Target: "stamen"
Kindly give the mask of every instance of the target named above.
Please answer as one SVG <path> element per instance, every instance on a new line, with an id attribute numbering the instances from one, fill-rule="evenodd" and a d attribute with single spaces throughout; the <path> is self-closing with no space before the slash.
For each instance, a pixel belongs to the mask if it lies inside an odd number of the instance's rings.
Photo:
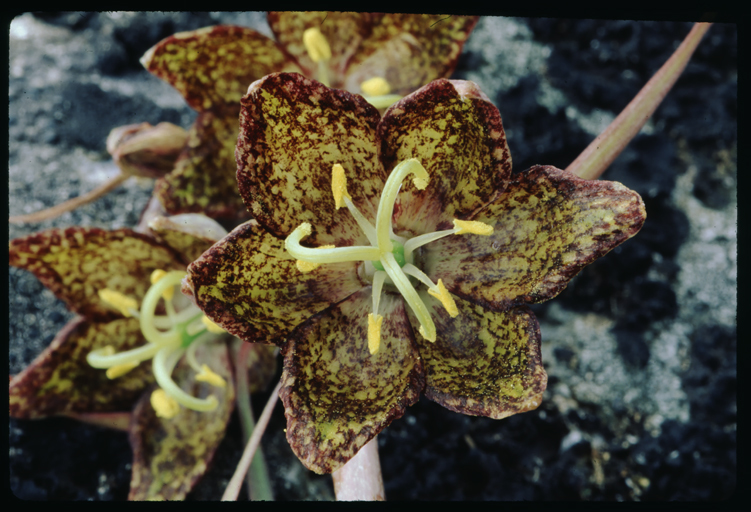
<path id="1" fill-rule="evenodd" d="M 180 404 L 190 409 L 203 412 L 212 410 L 216 408 L 218 404 L 216 397 L 210 396 L 205 399 L 200 399 L 189 395 L 184 391 L 172 380 L 171 375 L 175 365 L 182 355 L 183 349 L 176 350 L 169 348 L 163 348 L 155 355 L 152 366 L 157 383 L 166 393 Z"/>
<path id="2" fill-rule="evenodd" d="M 161 269 L 157 269 L 152 272 L 150 277 L 150 281 L 152 285 L 157 283 L 160 280 L 167 275 L 167 272 Z M 174 294 L 174 288 L 170 287 L 165 290 L 162 295 L 165 301 L 169 301 L 173 298 Z"/>
<path id="3" fill-rule="evenodd" d="M 308 262 L 315 263 L 331 263 L 353 261 L 367 261 L 379 259 L 381 251 L 377 248 L 368 246 L 359 246 L 324 248 L 307 248 L 300 245 L 300 241 L 303 237 L 311 235 L 312 229 L 310 223 L 303 223 L 288 236 L 285 241 L 285 248 L 294 258 Z"/>
<path id="4" fill-rule="evenodd" d="M 386 109 L 404 97 L 396 94 L 386 94 L 388 95 L 376 96 L 369 96 L 365 95 L 363 96 L 365 100 L 379 110 Z"/>
<path id="5" fill-rule="evenodd" d="M 134 316 L 135 311 L 137 315 L 138 304 L 136 300 L 116 291 L 109 289 L 103 289 L 98 291 L 98 295 L 102 301 L 120 311 L 123 316 L 128 317 Z"/>
<path id="6" fill-rule="evenodd" d="M 226 381 L 222 377 L 215 373 L 204 363 L 201 368 L 201 372 L 195 377 L 196 380 L 207 383 L 216 387 L 225 388 L 226 386 Z"/>
<path id="7" fill-rule="evenodd" d="M 368 347 L 371 355 L 376 354 L 380 346 L 381 328 L 384 316 L 371 314 L 368 315 Z"/>
<path id="8" fill-rule="evenodd" d="M 303 43 L 310 57 L 314 62 L 327 61 L 331 59 L 331 51 L 330 46 L 326 38 L 317 27 L 305 29 L 303 36 Z"/>
<path id="9" fill-rule="evenodd" d="M 452 318 L 456 317 L 459 313 L 458 309 L 453 298 L 445 287 L 441 279 L 439 279 L 436 288 L 429 288 L 428 293 L 432 296 L 440 300 L 443 306 Z"/>
<path id="10" fill-rule="evenodd" d="M 106 370 L 106 374 L 107 378 L 111 379 L 115 379 L 126 374 L 139 365 L 139 362 L 130 362 L 117 365 L 111 367 Z"/>
<path id="11" fill-rule="evenodd" d="M 227 332 L 207 317 L 207 316 L 203 315 L 201 319 L 206 328 L 210 333 L 217 334 L 221 334 Z"/>
<path id="12" fill-rule="evenodd" d="M 494 229 L 491 225 L 478 221 L 465 221 L 454 219 L 453 221 L 455 228 L 455 234 L 473 234 L 485 236 L 488 236 L 492 234 Z"/>
<path id="13" fill-rule="evenodd" d="M 389 94 L 391 90 L 390 84 L 383 77 L 374 77 L 362 82 L 360 86 L 363 95 L 374 96 L 381 96 Z"/>
<path id="14" fill-rule="evenodd" d="M 337 210 L 343 206 L 344 206 L 344 198 L 351 199 L 346 187 L 346 178 L 343 166 L 337 163 L 332 166 L 332 191 L 335 202 L 335 207 Z"/>
<path id="15" fill-rule="evenodd" d="M 453 219 L 454 228 L 449 230 L 438 231 L 417 236 L 405 242 L 404 246 L 405 258 L 410 259 L 413 251 L 419 247 L 447 236 L 455 234 L 473 234 L 485 236 L 491 235 L 494 229 L 491 225 L 476 221 L 465 221 Z"/>
<path id="16" fill-rule="evenodd" d="M 179 412 L 179 406 L 175 399 L 169 396 L 163 389 L 160 388 L 151 393 L 150 402 L 157 416 L 167 419 L 173 419 Z"/>

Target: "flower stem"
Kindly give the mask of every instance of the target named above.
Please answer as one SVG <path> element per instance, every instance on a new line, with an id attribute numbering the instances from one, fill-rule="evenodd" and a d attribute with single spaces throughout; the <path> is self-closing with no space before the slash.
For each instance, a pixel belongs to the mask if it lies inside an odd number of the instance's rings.
<path id="1" fill-rule="evenodd" d="M 131 416 L 131 412 L 109 412 L 107 413 L 68 413 L 64 415 L 75 420 L 94 425 L 127 432 L 130 424 Z"/>
<path id="2" fill-rule="evenodd" d="M 237 408 L 242 427 L 244 442 L 248 442 L 255 428 L 255 421 L 253 417 L 251 406 L 251 400 L 248 387 L 248 373 L 247 360 L 253 345 L 246 342 L 241 342 L 236 363 L 236 396 Z M 253 458 L 246 480 L 250 501 L 273 501 L 273 493 L 265 461 L 261 449 L 258 449 L 258 456 Z"/>
<path id="3" fill-rule="evenodd" d="M 272 392 L 267 402 L 255 428 L 244 450 L 237 468 L 226 489 L 222 497 L 222 501 L 235 501 L 240 491 L 243 479 L 251 463 L 256 450 L 260 443 L 261 437 L 265 430 L 277 401 L 279 391 L 281 387 L 281 380 Z"/>
<path id="4" fill-rule="evenodd" d="M 71 211 L 103 196 L 120 185 L 131 176 L 121 173 L 88 193 L 61 203 L 50 208 L 29 214 L 9 217 L 9 222 L 17 224 L 26 223 L 35 223 L 54 218 L 66 212 Z"/>
<path id="5" fill-rule="evenodd" d="M 378 453 L 377 437 L 368 442 L 350 461 L 332 474 L 335 493 L 337 501 L 385 501 L 385 494 Z"/>
<path id="6" fill-rule="evenodd" d="M 673 54 L 609 126 L 568 166 L 566 170 L 584 179 L 597 179 L 637 134 L 663 100 L 685 68 L 689 60 L 711 23 L 696 23 L 681 44 Z"/>

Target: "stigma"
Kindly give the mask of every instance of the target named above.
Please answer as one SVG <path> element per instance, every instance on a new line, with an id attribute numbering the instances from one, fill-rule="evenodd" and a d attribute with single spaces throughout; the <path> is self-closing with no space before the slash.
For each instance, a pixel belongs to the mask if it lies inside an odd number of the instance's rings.
<path id="1" fill-rule="evenodd" d="M 304 247 L 299 242 L 313 232 L 310 223 L 302 223 L 285 239 L 285 248 L 297 261 L 297 267 L 302 272 L 312 272 L 321 264 L 352 261 L 362 261 L 366 267 L 372 269 L 372 287 L 372 312 L 368 316 L 368 347 L 371 354 L 377 353 L 380 346 L 383 316 L 378 314 L 380 299 L 385 286 L 395 288 L 412 310 L 420 325 L 419 332 L 428 341 L 435 342 L 437 335 L 436 328 L 428 309 L 415 288 L 414 283 L 426 285 L 428 294 L 438 299 L 451 318 L 458 316 L 459 311 L 453 298 L 440 278 L 436 284 L 416 264 L 415 251 L 422 246 L 447 236 L 469 234 L 484 236 L 492 235 L 493 227 L 483 222 L 454 219 L 454 228 L 407 238 L 395 235 L 391 221 L 395 202 L 402 183 L 406 178 L 410 177 L 417 190 L 423 190 L 429 185 L 429 175 L 417 159 L 412 158 L 401 162 L 394 168 L 384 186 L 379 203 L 374 226 L 357 208 L 347 190 L 345 169 L 338 163 L 332 167 L 332 193 L 336 210 L 346 206 L 371 245 L 338 247 L 328 245 L 314 248 Z"/>
<path id="2" fill-rule="evenodd" d="M 87 361 L 93 368 L 106 369 L 106 376 L 111 379 L 119 378 L 138 366 L 143 361 L 152 359 L 152 368 L 159 388 L 151 394 L 151 404 L 158 417 L 173 418 L 178 414 L 181 406 L 198 411 L 211 411 L 217 407 L 218 401 L 213 395 L 203 399 L 191 396 L 181 389 L 172 378 L 173 369 L 184 355 L 187 362 L 196 373 L 195 379 L 220 388 L 227 386 L 225 380 L 204 364 L 200 365 L 196 358 L 197 347 L 220 337 L 225 331 L 210 320 L 194 304 L 177 311 L 175 304 L 175 286 L 179 285 L 186 273 L 181 271 L 168 272 L 157 269 L 150 275 L 151 286 L 147 292 L 139 309 L 136 300 L 112 289 L 99 290 L 98 294 L 104 303 L 117 310 L 127 317 L 134 317 L 139 320 L 141 332 L 147 341 L 146 345 L 118 353 L 111 345 L 90 352 L 87 356 Z M 160 301 L 164 303 L 165 316 L 155 314 Z"/>

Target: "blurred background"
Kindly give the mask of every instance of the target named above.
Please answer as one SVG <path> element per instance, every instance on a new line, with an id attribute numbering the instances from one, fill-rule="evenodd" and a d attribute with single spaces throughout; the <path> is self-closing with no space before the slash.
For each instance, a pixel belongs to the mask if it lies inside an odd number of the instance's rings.
<path id="1" fill-rule="evenodd" d="M 729 498 L 736 488 L 737 141 L 737 25 L 715 23 L 705 35 L 687 69 L 649 122 L 601 179 L 619 181 L 642 194 L 649 215 L 641 233 L 582 271 L 553 301 L 534 306 L 541 325 L 544 364 L 550 380 L 540 408 L 499 421 L 455 414 L 423 398 L 378 437 L 387 500 L 717 500 Z M 271 36 L 264 13 L 23 13 L 11 22 L 9 36 L 9 216 L 30 213 L 86 193 L 118 173 L 104 146 L 110 129 L 130 123 L 168 121 L 188 128 L 195 116 L 176 91 L 141 68 L 138 60 L 146 49 L 171 33 L 222 23 L 245 25 Z M 540 163 L 565 168 L 614 118 L 677 47 L 693 25 L 689 22 L 483 17 L 466 44 L 454 77 L 475 81 L 500 110 L 516 172 Z M 9 420 L 10 489 L 18 498 L 29 499 L 121 500 L 127 498 L 132 454 L 125 434 L 58 418 L 34 421 Z M 29 273 L 9 267 L 9 374 L 15 375 L 34 359 L 73 315 Z M 51 227 L 78 225 L 111 229 L 135 225 L 150 195 L 154 180 L 132 179 L 104 198 L 47 222 L 9 226 L 9 240 Z M 334 499 L 330 476 L 313 475 L 296 460 L 284 437 L 285 420 L 280 403 L 262 443 L 277 500 Z M 234 419 L 211 467 L 188 499 L 219 499 L 242 451 L 239 422 Z M 258 414 L 267 396 L 253 397 Z"/>

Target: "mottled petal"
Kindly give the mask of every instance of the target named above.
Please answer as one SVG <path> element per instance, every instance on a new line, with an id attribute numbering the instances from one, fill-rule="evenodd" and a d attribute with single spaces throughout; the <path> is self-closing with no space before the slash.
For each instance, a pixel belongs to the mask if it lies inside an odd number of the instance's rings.
<path id="1" fill-rule="evenodd" d="M 372 306 L 371 294 L 368 288 L 309 319 L 292 333 L 285 352 L 283 382 L 280 394 L 284 404 L 287 421 L 287 438 L 294 452 L 307 468 L 318 473 L 329 473 L 340 467 L 356 454 L 358 450 L 394 420 L 404 414 L 406 407 L 416 402 L 424 384 L 422 364 L 415 346 L 402 299 L 396 295 L 384 294 L 378 311 L 383 317 L 380 349 L 372 356 L 368 350 L 367 335 L 367 318 Z"/>
<path id="2" fill-rule="evenodd" d="M 9 386 L 11 417 L 30 419 L 70 413 L 102 412 L 130 410 L 144 389 L 154 381 L 150 361 L 143 362 L 137 367 L 121 377 L 112 380 L 106 377 L 105 370 L 92 368 L 85 359 L 89 352 L 109 345 L 119 351 L 140 347 L 146 343 L 141 333 L 138 320 L 132 318 L 115 320 L 107 323 L 91 323 L 80 317 L 75 317 L 61 330 L 46 349 L 25 369 L 11 380 Z"/>
<path id="3" fill-rule="evenodd" d="M 206 111 L 222 105 L 238 103 L 252 82 L 272 72 L 281 71 L 301 71 L 292 57 L 274 41 L 251 29 L 237 26 L 220 25 L 175 34 L 163 40 L 146 52 L 141 61 L 147 70 L 175 87 L 191 107 L 199 111 Z"/>
<path id="4" fill-rule="evenodd" d="M 97 291 L 108 288 L 132 298 L 140 302 L 150 285 L 149 276 L 156 269 L 173 270 L 184 268 L 177 254 L 169 248 L 148 237 L 126 228 L 110 231 L 88 227 L 71 227 L 64 229 L 52 229 L 13 240 L 9 243 L 9 264 L 30 271 L 73 311 L 94 320 L 102 321 L 122 317 L 122 315 L 99 298 Z"/>
<path id="5" fill-rule="evenodd" d="M 294 261 L 284 249 L 283 242 L 266 232 L 253 220 L 238 227 L 189 266 L 183 289 L 206 314 L 209 318 L 232 334 L 248 342 L 280 343 L 294 327 L 309 317 L 361 289 L 364 285 L 357 276 L 355 262 L 322 265 L 310 273 L 300 273 Z"/>
<path id="6" fill-rule="evenodd" d="M 383 77 L 389 82 L 393 93 L 405 95 L 435 79 L 449 77 L 454 70 L 463 46 L 478 20 L 477 16 L 457 16 L 414 14 L 385 14 L 374 24 L 372 31 L 349 63 L 343 88 L 360 93 L 359 87 L 362 82 L 373 77 Z"/>
<path id="7" fill-rule="evenodd" d="M 238 104 L 220 111 L 201 112 L 188 133 L 188 140 L 185 148 L 176 162 L 174 170 L 156 182 L 154 193 L 170 214 L 189 213 L 203 213 L 214 218 L 231 219 L 248 218 L 247 212 L 238 191 L 236 177 L 235 149 L 238 130 Z"/>
<path id="8" fill-rule="evenodd" d="M 227 234 L 226 230 L 214 220 L 201 214 L 182 214 L 169 217 L 158 216 L 149 223 L 149 227 L 156 234 L 170 247 L 182 256 L 186 265 L 196 259 L 205 251 Z"/>
<path id="9" fill-rule="evenodd" d="M 360 97 L 341 90 L 331 89 L 297 74 L 273 74 L 253 84 L 242 101 L 240 135 L 237 142 L 237 180 L 241 194 L 254 218 L 276 236 L 285 237 L 303 222 L 312 223 L 314 233 L 306 242 L 324 244 L 366 244 L 367 240 L 350 214 L 346 210 L 336 211 L 331 186 L 332 166 L 337 163 L 342 165 L 348 179 L 347 187 L 353 201 L 367 218 L 374 221 L 377 210 L 377 200 L 386 177 L 376 157 L 376 128 L 379 118 L 377 110 Z"/>
<path id="10" fill-rule="evenodd" d="M 342 88 L 344 73 L 347 63 L 357 51 L 362 40 L 370 34 L 373 15 L 370 13 L 305 11 L 307 12 L 268 12 L 267 20 L 277 40 L 292 55 L 303 68 L 306 76 L 315 77 L 318 65 L 311 60 L 303 43 L 303 32 L 309 28 L 318 28 L 327 40 L 331 49 L 332 59 L 327 63 L 332 87 Z M 360 93 L 359 82 L 356 88 L 348 90 L 355 93 Z"/>
<path id="11" fill-rule="evenodd" d="M 452 227 L 451 223 L 454 218 L 464 218 L 491 200 L 502 191 L 511 172 L 511 159 L 498 109 L 488 99 L 472 82 L 442 79 L 433 82 L 398 102 L 387 111 L 378 129 L 381 146 L 381 160 L 388 173 L 400 162 L 410 158 L 417 158 L 430 175 L 426 190 L 420 191 L 410 181 L 405 181 L 395 209 L 395 220 L 398 229 L 407 229 L 415 235 Z"/>
<path id="12" fill-rule="evenodd" d="M 497 419 L 534 409 L 540 405 L 547 382 L 547 376 L 541 362 L 539 325 L 532 311 L 525 307 L 516 308 L 505 312 L 493 312 L 459 298 L 454 299 L 460 314 L 452 319 L 439 301 L 423 291 L 419 294 L 430 310 L 437 329 L 437 338 L 434 344 L 418 336 L 417 341 L 425 369 L 426 381 L 425 396 L 453 411 L 464 414 L 486 416 Z M 418 327 L 416 319 L 410 314 L 411 325 Z"/>
<path id="13" fill-rule="evenodd" d="M 181 407 L 176 417 L 167 419 L 157 417 L 150 403 L 150 393 L 145 393 L 135 408 L 129 434 L 130 441 L 134 454 L 129 500 L 182 500 L 203 475 L 225 433 L 234 404 L 235 391 L 226 343 L 209 343 L 196 349 L 196 360 L 207 365 L 228 383 L 224 389 L 194 380 L 196 374 L 184 361 L 178 365 L 173 373 L 173 380 L 186 392 L 201 399 L 214 395 L 220 403 L 214 411 L 200 412 Z"/>
<path id="14" fill-rule="evenodd" d="M 441 278 L 450 291 L 471 301 L 499 311 L 524 303 L 535 303 L 550 299 L 562 291 L 570 279 L 586 266 L 638 232 L 645 220 L 646 214 L 643 202 L 638 194 L 615 182 L 582 180 L 567 172 L 548 166 L 538 166 L 514 176 L 506 192 L 473 219 L 493 225 L 495 231 L 489 236 L 451 236 L 425 246 L 425 272 L 435 280 Z"/>

